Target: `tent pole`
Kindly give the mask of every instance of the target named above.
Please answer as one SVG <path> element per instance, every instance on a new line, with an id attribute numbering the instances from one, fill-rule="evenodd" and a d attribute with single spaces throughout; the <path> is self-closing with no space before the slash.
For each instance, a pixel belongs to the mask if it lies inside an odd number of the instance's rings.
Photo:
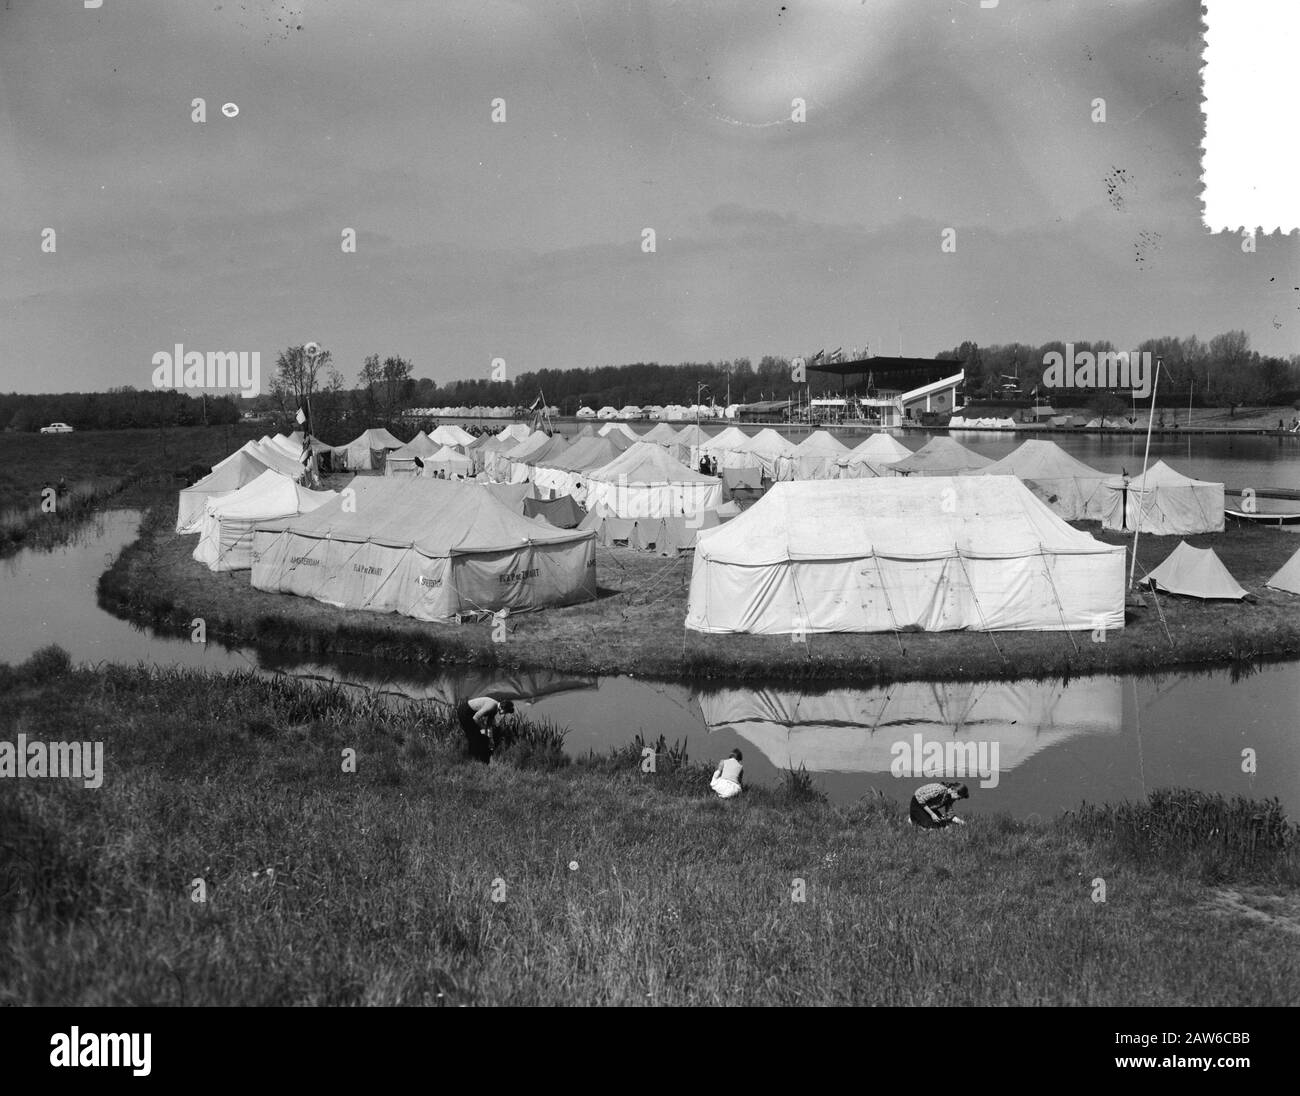
<path id="1" fill-rule="evenodd" d="M 1153 384 L 1142 476 L 1142 488 L 1139 494 L 1139 500 L 1136 517 L 1129 582 L 1129 590 L 1133 588 L 1137 559 L 1137 548 L 1144 505 L 1144 498 L 1147 488 L 1145 480 L 1148 465 L 1152 423 L 1154 419 L 1155 401 L 1162 361 L 1160 357 L 1156 358 L 1156 372 Z"/>
<path id="2" fill-rule="evenodd" d="M 980 615 L 982 625 L 999 655 L 1005 662 L 1005 657 L 1001 651 L 992 631 L 988 628 L 987 621 L 984 615 L 976 593 L 958 546 L 954 545 L 954 549 L 956 557 L 960 563 L 974 602 Z"/>
<path id="3" fill-rule="evenodd" d="M 901 653 L 906 658 L 906 652 L 902 642 L 892 605 L 880 566 L 878 556 L 873 546 L 873 558 L 881 585 L 881 589 L 884 596 L 891 620 L 891 624 Z"/>

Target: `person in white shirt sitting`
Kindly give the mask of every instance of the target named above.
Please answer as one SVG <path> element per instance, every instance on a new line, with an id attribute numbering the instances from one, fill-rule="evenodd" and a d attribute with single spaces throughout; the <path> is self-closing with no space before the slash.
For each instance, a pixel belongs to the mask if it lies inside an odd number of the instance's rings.
<path id="1" fill-rule="evenodd" d="M 713 791 L 721 798 L 730 798 L 739 794 L 743 789 L 743 775 L 742 754 L 739 749 L 733 749 L 728 757 L 721 762 L 713 775 L 710 785 Z"/>

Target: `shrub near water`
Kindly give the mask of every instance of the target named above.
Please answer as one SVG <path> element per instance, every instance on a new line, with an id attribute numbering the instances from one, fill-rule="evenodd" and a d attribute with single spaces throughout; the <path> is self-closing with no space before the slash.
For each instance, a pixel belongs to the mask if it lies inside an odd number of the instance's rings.
<path id="1" fill-rule="evenodd" d="M 60 670 L 58 655 L 43 655 L 36 673 L 30 663 L 0 674 L 0 729 L 54 740 L 75 737 L 105 741 L 105 785 L 91 792 L 70 781 L 0 780 L 0 1003 L 43 1004 L 880 1003 L 1297 1004 L 1300 950 L 1280 929 L 1200 911 L 1206 889 L 1137 842 L 1130 849 L 1099 821 L 1094 833 L 1076 818 L 1042 826 L 975 816 L 961 832 L 915 832 L 895 804 L 870 799 L 846 808 L 760 786 L 724 803 L 708 790 L 709 765 L 663 763 L 655 775 L 604 759 L 532 771 L 531 757 L 550 765 L 560 729 L 526 723 L 490 767 L 463 761 L 463 736 L 449 708 L 291 680 L 108 666 L 98 671 Z M 1090 901 L 1088 880 L 1106 877 L 1108 901 Z M 357 750 L 357 772 L 342 772 L 342 750 Z M 206 902 L 192 902 L 194 880 L 204 880 Z"/>

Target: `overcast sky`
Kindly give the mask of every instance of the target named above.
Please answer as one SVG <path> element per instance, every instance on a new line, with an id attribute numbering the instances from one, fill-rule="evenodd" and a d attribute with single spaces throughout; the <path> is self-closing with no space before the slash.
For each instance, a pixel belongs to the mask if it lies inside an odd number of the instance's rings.
<path id="1" fill-rule="evenodd" d="M 0 15 L 0 390 L 41 391 L 148 385 L 156 350 L 261 350 L 265 370 L 285 345 L 320 340 L 351 383 L 367 353 L 404 355 L 435 381 L 486 374 L 497 356 L 512 370 L 793 354 L 839 345 L 926 356 L 959 344 L 1107 337 L 1124 348 L 1149 335 L 1248 330 L 1256 350 L 1285 354 L 1300 351 L 1297 238 L 1259 238 L 1257 254 L 1243 254 L 1238 236 L 1206 234 L 1201 221 L 1198 0 L 1004 0 L 991 10 L 972 0 L 506 2 L 427 0 L 107 0 L 93 12 L 74 0 L 5 0 Z M 207 99 L 207 123 L 191 122 L 191 99 Z M 43 228 L 57 230 L 57 253 L 40 252 Z M 356 229 L 357 253 L 341 252 L 342 229 Z M 790 122 L 793 98 L 807 100 L 807 121 Z M 1105 98 L 1107 122 L 1092 122 L 1093 98 Z M 943 229 L 956 229 L 956 253 L 941 251 Z M 495 97 L 506 100 L 506 123 L 490 120 Z M 653 255 L 641 250 L 645 227 L 658 235 Z"/>

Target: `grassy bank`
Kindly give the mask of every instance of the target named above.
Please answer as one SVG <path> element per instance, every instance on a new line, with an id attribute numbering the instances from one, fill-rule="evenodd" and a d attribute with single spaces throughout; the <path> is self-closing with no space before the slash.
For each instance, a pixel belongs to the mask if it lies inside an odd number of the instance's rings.
<path id="1" fill-rule="evenodd" d="M 802 644 L 787 637 L 704 635 L 683 628 L 692 557 L 667 558 L 631 550 L 598 548 L 596 565 L 601 596 L 593 603 L 511 618 L 507 640 L 493 643 L 490 624 L 436 625 L 403 617 L 337 609 L 312 600 L 254 590 L 247 571 L 213 574 L 190 557 L 196 540 L 173 533 L 172 498 L 146 517 L 139 540 L 125 551 L 100 581 L 100 601 L 112 611 L 160 626 L 188 630 L 192 618 L 203 617 L 209 638 L 235 643 L 262 643 L 310 654 L 362 654 L 407 661 L 461 663 L 508 668 L 546 667 L 573 673 L 629 673 L 666 679 L 849 681 L 870 684 L 909 679 L 952 680 L 1054 676 L 1230 663 L 1242 664 L 1300 654 L 1300 616 L 1295 598 L 1262 586 L 1300 544 L 1300 537 L 1253 527 L 1188 538 L 1193 546 L 1212 546 L 1241 584 L 1260 595 L 1257 604 L 1197 602 L 1147 594 L 1145 608 L 1130 610 L 1126 626 L 1094 644 L 1089 633 L 923 633 L 811 636 Z M 1139 544 L 1139 575 L 1163 561 L 1178 539 L 1146 537 Z M 1130 538 L 1102 533 L 1104 542 L 1132 544 Z"/>
<path id="2" fill-rule="evenodd" d="M 62 652 L 45 650 L 22 667 L 0 669 L 0 738 L 102 740 L 106 778 L 96 791 L 71 780 L 0 780 L 0 1003 L 44 1005 L 533 1004 L 1035 1004 L 1252 1005 L 1300 1003 L 1300 870 L 1296 832 L 1272 805 L 1177 793 L 1160 803 L 1084 810 L 1041 825 L 978 816 L 964 829 L 938 833 L 910 829 L 896 805 L 874 799 L 836 809 L 798 777 L 724 804 L 708 793 L 705 767 L 662 757 L 656 774 L 641 773 L 638 750 L 568 764 L 550 728 L 530 728 L 488 768 L 466 761 L 445 711 L 430 705 L 383 706 L 368 697 L 291 682 L 130 669 L 69 670 Z M 343 750 L 357 750 L 356 773 L 342 772 Z"/>
<path id="3" fill-rule="evenodd" d="M 0 432 L 0 558 L 26 548 L 48 548 L 67 540 L 89 516 L 111 502 L 122 502 L 124 493 L 137 494 L 139 499 L 159 499 L 208 471 L 212 465 L 256 434 L 251 426 L 77 432 L 66 436 Z M 42 490 L 62 480 L 68 485 L 67 493 L 59 497 L 53 512 L 42 508 Z"/>

